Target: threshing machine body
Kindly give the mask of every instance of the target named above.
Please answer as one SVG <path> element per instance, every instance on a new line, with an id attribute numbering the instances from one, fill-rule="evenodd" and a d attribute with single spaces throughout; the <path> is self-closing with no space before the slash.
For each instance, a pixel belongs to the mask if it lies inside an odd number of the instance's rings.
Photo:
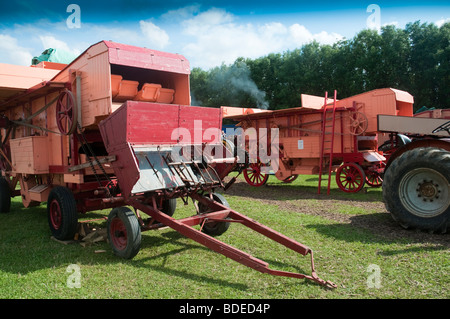
<path id="1" fill-rule="evenodd" d="M 233 181 L 224 186 L 224 179 L 231 170 L 242 170 L 245 165 L 224 146 L 221 133 L 222 113 L 220 109 L 190 106 L 189 63 L 183 56 L 106 41 L 102 41 L 91 46 L 70 64 L 65 65 L 43 62 L 35 67 L 0 65 L 0 125 L 1 129 L 0 162 L 3 177 L 0 181 L 0 192 L 7 194 L 0 199 L 0 212 L 9 212 L 12 197 L 20 196 L 25 207 L 34 206 L 46 201 L 50 229 L 54 237 L 60 240 L 73 239 L 79 226 L 78 214 L 101 209 L 112 208 L 107 220 L 108 238 L 114 253 L 125 258 L 133 258 L 140 249 L 141 231 L 168 226 L 213 250 L 259 271 L 275 275 L 309 279 L 331 288 L 336 286 L 319 278 L 315 273 L 311 249 L 231 209 L 224 197 L 215 191 L 219 188 L 226 189 Z M 269 269 L 267 263 L 213 238 L 227 230 L 231 222 L 240 223 L 303 255 L 311 254 L 312 276 Z M 179 220 L 172 217 L 178 198 L 186 204 L 189 197 L 193 200 L 196 212 L 193 216 Z M 200 230 L 193 227 L 200 224 Z"/>
<path id="2" fill-rule="evenodd" d="M 257 135 L 261 128 L 278 129 L 279 153 L 279 161 L 278 166 L 274 173 L 278 179 L 287 182 L 291 181 L 300 174 L 321 174 L 322 169 L 329 169 L 328 173 L 337 168 L 337 181 L 340 188 L 347 192 L 359 191 L 366 181 L 373 186 L 380 186 L 380 176 L 385 158 L 378 150 L 378 145 L 387 138 L 377 132 L 377 114 L 412 116 L 413 109 L 413 98 L 409 93 L 395 89 L 387 88 L 368 92 L 340 100 L 306 95 L 302 95 L 302 107 L 271 111 L 245 112 L 239 115 L 237 110 L 224 108 L 224 118 L 235 120 L 242 129 L 254 128 Z M 247 181 L 254 186 L 264 185 L 268 176 L 261 175 L 259 167 L 263 164 L 254 164 L 245 172 Z M 257 136 L 259 143 L 271 143 Z"/>

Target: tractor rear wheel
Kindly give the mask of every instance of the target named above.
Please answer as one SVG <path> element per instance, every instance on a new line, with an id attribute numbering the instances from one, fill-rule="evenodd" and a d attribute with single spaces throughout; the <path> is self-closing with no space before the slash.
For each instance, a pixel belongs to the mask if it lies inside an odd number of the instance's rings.
<path id="1" fill-rule="evenodd" d="M 227 231 L 231 223 L 227 222 L 211 222 L 209 223 L 205 223 L 202 228 L 202 232 L 203 232 L 211 236 L 218 236 L 222 234 Z M 224 196 L 220 194 L 214 193 L 213 195 L 212 193 L 213 199 L 213 200 L 229 208 L 230 206 Z M 199 204 L 199 214 L 203 214 L 211 212 L 210 208 L 200 203 Z"/>
<path id="2" fill-rule="evenodd" d="M 53 236 L 59 240 L 68 240 L 74 238 L 78 224 L 78 215 L 76 202 L 72 192 L 68 188 L 61 186 L 55 186 L 50 193 L 47 202 L 47 209 L 49 226 Z"/>
<path id="3" fill-rule="evenodd" d="M 114 254 L 125 259 L 132 259 L 139 252 L 141 243 L 141 229 L 136 215 L 128 207 L 119 207 L 112 209 L 108 217 L 107 228 L 108 239 Z"/>
<path id="4" fill-rule="evenodd" d="M 442 149 L 427 147 L 428 148 L 421 147 L 405 152 L 393 161 L 386 171 L 384 176 L 383 187 L 383 197 L 386 208 L 394 219 L 404 228 L 415 228 L 430 232 L 443 233 L 447 232 L 450 221 L 450 153 Z"/>

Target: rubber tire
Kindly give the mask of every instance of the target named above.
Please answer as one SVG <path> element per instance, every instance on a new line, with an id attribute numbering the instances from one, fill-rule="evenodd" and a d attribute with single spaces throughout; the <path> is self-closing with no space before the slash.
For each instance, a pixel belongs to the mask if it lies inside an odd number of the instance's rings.
<path id="1" fill-rule="evenodd" d="M 141 243 L 141 229 L 137 218 L 135 214 L 127 207 L 119 207 L 112 209 L 108 217 L 107 228 L 108 240 L 112 249 L 114 254 L 119 257 L 126 259 L 131 259 L 136 256 L 140 249 Z M 125 228 L 126 232 L 126 247 L 119 247 L 115 245 L 115 240 L 114 240 L 111 228 L 112 224 L 116 222 L 121 222 Z"/>
<path id="2" fill-rule="evenodd" d="M 74 197 L 72 191 L 65 187 L 61 186 L 55 186 L 51 191 L 48 198 L 47 203 L 47 210 L 48 220 L 49 226 L 53 236 L 54 237 L 59 240 L 68 240 L 73 239 L 77 230 L 78 224 L 78 215 L 76 202 Z M 61 221 L 60 227 L 55 228 L 52 221 L 51 212 L 52 202 L 55 201 L 59 204 Z"/>
<path id="3" fill-rule="evenodd" d="M 214 237 L 222 235 L 223 233 L 227 231 L 231 223 L 227 222 L 217 222 L 215 223 L 206 223 L 203 225 L 202 232 L 209 235 Z M 213 200 L 229 208 L 230 208 L 230 206 L 224 196 L 220 194 L 215 193 L 211 196 L 213 196 Z M 200 204 L 199 206 L 200 214 L 206 213 L 209 211 L 204 206 Z"/>
<path id="4" fill-rule="evenodd" d="M 7 180 L 3 177 L 1 178 L 0 179 L 0 213 L 6 213 L 10 212 L 11 204 L 11 192 L 9 184 Z"/>
<path id="5" fill-rule="evenodd" d="M 442 149 L 427 147 L 428 148 L 420 147 L 406 152 L 394 160 L 385 172 L 383 183 L 383 199 L 387 210 L 395 220 L 405 229 L 413 228 L 435 233 L 446 233 L 449 227 L 450 205 L 442 212 L 435 216 L 428 217 L 420 216 L 411 209 L 409 209 L 402 203 L 400 185 L 405 184 L 401 181 L 410 172 L 415 169 L 423 168 L 433 170 L 440 173 L 447 181 L 450 185 L 450 152 Z M 448 185 L 441 185 L 445 188 Z"/>
<path id="6" fill-rule="evenodd" d="M 176 209 L 177 201 L 175 197 L 174 199 L 172 199 L 164 200 L 163 202 L 161 211 L 165 214 L 171 217 L 174 215 Z"/>

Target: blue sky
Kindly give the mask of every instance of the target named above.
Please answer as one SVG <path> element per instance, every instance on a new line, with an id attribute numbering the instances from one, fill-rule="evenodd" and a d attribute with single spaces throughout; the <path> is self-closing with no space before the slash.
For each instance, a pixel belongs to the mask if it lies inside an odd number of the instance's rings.
<path id="1" fill-rule="evenodd" d="M 78 55 L 91 45 L 101 40 L 108 40 L 182 54 L 190 61 L 192 67 L 210 68 L 225 63 L 230 64 L 239 56 L 255 58 L 274 52 L 284 52 L 298 47 L 313 40 L 329 44 L 344 38 L 350 39 L 362 29 L 389 24 L 402 28 L 409 22 L 420 21 L 439 25 L 450 20 L 450 1 L 431 0 L 427 1 L 320 1 L 291 0 L 287 1 L 224 1 L 200 0 L 195 2 L 174 0 L 156 1 L 133 0 L 123 1 L 70 0 L 66 1 L 15 1 L 3 2 L 0 14 L 0 62 L 5 63 L 28 65 L 33 57 L 50 47 L 64 49 Z M 75 12 L 67 9 L 71 3 L 79 6 L 79 26 L 66 21 Z"/>

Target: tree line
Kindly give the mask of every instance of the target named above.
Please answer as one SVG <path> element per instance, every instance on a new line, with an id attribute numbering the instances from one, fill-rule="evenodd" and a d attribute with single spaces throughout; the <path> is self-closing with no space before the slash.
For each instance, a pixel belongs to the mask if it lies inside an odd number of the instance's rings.
<path id="1" fill-rule="evenodd" d="M 288 108 L 301 106 L 301 94 L 323 96 L 327 90 L 329 94 L 336 90 L 340 99 L 375 89 L 391 87 L 409 92 L 415 99 L 415 110 L 423 107 L 450 108 L 450 23 L 446 23 L 439 27 L 432 23 L 423 23 L 417 22 L 407 24 L 403 30 L 391 25 L 383 27 L 380 32 L 369 29 L 361 30 L 353 39 L 343 40 L 331 45 L 324 45 L 317 42 L 311 42 L 299 48 L 281 53 L 272 53 L 256 59 L 239 58 L 231 65 L 223 65 L 207 70 L 194 68 L 191 73 L 191 83 L 192 105 L 218 107 L 222 105 L 276 109 Z"/>

